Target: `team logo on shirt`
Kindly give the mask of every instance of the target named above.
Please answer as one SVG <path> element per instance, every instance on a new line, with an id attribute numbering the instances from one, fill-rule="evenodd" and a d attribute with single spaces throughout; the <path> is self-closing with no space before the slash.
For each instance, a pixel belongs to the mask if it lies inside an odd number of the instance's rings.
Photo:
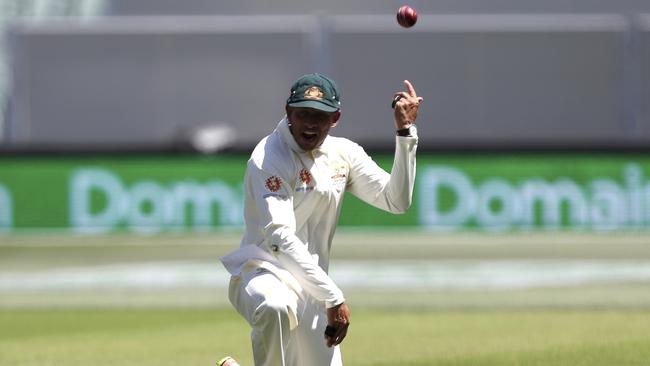
<path id="1" fill-rule="evenodd" d="M 281 188 L 282 182 L 280 178 L 276 176 L 271 176 L 265 181 L 265 185 L 267 189 L 268 189 L 272 192 L 276 192 Z"/>
<path id="2" fill-rule="evenodd" d="M 310 172 L 306 169 L 302 169 L 299 174 L 300 180 L 305 184 L 309 185 L 312 181 L 312 177 Z"/>
<path id="3" fill-rule="evenodd" d="M 344 188 L 347 183 L 347 168 L 343 164 L 339 163 L 334 163 L 333 166 L 334 175 L 331 177 L 333 185 L 338 191 Z"/>
<path id="4" fill-rule="evenodd" d="M 310 172 L 306 169 L 301 169 L 298 175 L 298 179 L 296 182 L 296 192 L 308 192 L 314 190 L 314 184 L 313 186 L 314 181 L 313 177 Z"/>

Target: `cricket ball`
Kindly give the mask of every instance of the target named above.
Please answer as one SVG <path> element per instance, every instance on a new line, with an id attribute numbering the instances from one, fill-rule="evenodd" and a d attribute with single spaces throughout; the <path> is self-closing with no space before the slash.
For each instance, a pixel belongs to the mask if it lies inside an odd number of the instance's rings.
<path id="1" fill-rule="evenodd" d="M 399 25 L 405 28 L 409 28 L 413 26 L 417 21 L 417 14 L 416 10 L 406 4 L 398 9 L 397 14 L 397 21 Z"/>

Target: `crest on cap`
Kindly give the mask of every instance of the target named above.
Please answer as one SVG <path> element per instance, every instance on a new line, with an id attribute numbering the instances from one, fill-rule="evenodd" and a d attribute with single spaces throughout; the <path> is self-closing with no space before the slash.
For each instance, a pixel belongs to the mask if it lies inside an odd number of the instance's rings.
<path id="1" fill-rule="evenodd" d="M 302 75 L 291 87 L 291 93 L 287 101 L 287 106 L 296 107 L 302 107 L 313 108 L 328 112 L 336 112 L 341 108 L 340 94 L 334 81 L 327 77 L 318 73 Z"/>
<path id="2" fill-rule="evenodd" d="M 305 90 L 304 94 L 304 98 L 309 99 L 323 100 L 324 94 L 322 90 L 316 86 L 312 86 Z"/>

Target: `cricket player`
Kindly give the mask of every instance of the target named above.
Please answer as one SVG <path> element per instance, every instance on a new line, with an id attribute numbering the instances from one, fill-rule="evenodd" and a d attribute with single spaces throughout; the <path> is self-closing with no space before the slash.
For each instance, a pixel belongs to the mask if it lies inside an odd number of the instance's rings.
<path id="1" fill-rule="evenodd" d="M 248 161 L 244 183 L 245 195 L 245 232 L 239 249 L 221 258 L 230 275 L 229 300 L 252 327 L 251 334 L 255 366 L 324 366 L 343 365 L 339 345 L 345 339 L 351 320 L 350 311 L 343 292 L 328 275 L 331 244 L 339 216 L 344 193 L 348 191 L 371 205 L 393 213 L 403 213 L 410 207 L 415 177 L 417 138 L 415 124 L 421 99 L 410 82 L 404 81 L 406 90 L 395 93 L 393 104 L 396 139 L 394 163 L 390 174 L 378 166 L 359 145 L 347 139 L 329 136 L 330 129 L 336 126 L 341 116 L 341 95 L 334 81 L 320 74 L 309 74 L 301 77 L 292 85 L 285 109 L 287 113 L 272 133 L 259 142 Z"/>

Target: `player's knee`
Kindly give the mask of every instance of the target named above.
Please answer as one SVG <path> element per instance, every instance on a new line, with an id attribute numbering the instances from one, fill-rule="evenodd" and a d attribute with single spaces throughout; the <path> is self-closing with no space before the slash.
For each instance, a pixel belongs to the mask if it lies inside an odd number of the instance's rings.
<path id="1" fill-rule="evenodd" d="M 257 308 L 255 312 L 254 318 L 254 322 L 260 325 L 263 323 L 274 322 L 279 321 L 284 323 L 288 321 L 289 313 L 289 307 L 287 302 L 281 299 L 273 298 L 268 298 L 260 304 Z"/>

